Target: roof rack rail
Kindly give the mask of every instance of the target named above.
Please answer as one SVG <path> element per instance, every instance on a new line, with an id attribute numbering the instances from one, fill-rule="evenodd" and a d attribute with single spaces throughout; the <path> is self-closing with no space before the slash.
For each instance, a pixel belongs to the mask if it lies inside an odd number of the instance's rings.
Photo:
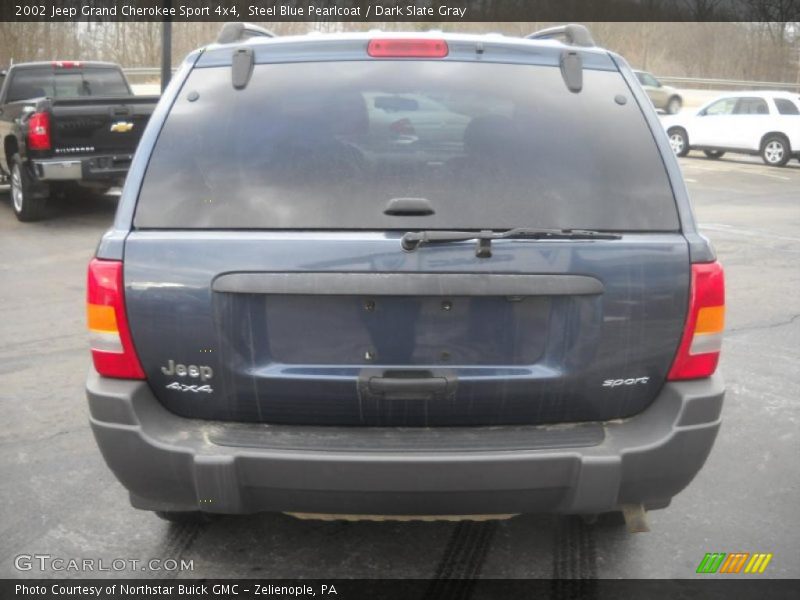
<path id="1" fill-rule="evenodd" d="M 227 44 L 244 40 L 255 37 L 277 37 L 274 33 L 262 27 L 248 23 L 236 22 L 229 22 L 224 24 L 219 33 L 216 42 L 220 44 Z"/>
<path id="2" fill-rule="evenodd" d="M 547 28 L 528 35 L 525 39 L 549 39 L 557 37 L 563 37 L 567 44 L 586 47 L 593 47 L 596 45 L 588 28 L 583 25 L 577 24 L 568 24 L 564 25 Z"/>

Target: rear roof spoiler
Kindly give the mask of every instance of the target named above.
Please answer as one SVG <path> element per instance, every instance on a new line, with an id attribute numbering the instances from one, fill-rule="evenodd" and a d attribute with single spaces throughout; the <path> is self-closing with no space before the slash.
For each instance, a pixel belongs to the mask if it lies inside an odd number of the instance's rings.
<path id="1" fill-rule="evenodd" d="M 542 39 L 563 38 L 566 44 L 585 47 L 593 47 L 596 45 L 588 28 L 583 25 L 577 24 L 567 24 L 543 29 L 526 36 L 526 39 L 533 39 L 537 40 Z"/>
<path id="2" fill-rule="evenodd" d="M 573 46 L 588 47 L 595 47 L 595 43 L 589 30 L 585 26 L 578 24 L 569 24 L 547 28 L 530 34 L 524 39 L 540 40 L 558 38 L 563 38 L 566 44 Z M 560 66 L 562 77 L 568 89 L 574 93 L 579 93 L 583 86 L 583 61 L 579 53 L 574 50 L 566 50 L 561 53 Z"/>
<path id="3" fill-rule="evenodd" d="M 250 38 L 257 37 L 277 37 L 274 33 L 262 27 L 248 23 L 236 22 L 230 22 L 224 24 L 219 33 L 216 42 L 220 44 L 226 44 L 243 41 Z"/>
<path id="4" fill-rule="evenodd" d="M 230 22 L 223 25 L 216 40 L 218 44 L 229 44 L 244 41 L 251 38 L 264 37 L 276 37 L 274 33 L 262 27 L 248 23 L 236 22 Z M 235 50 L 232 59 L 231 71 L 233 87 L 238 90 L 244 89 L 248 84 L 254 68 L 254 53 L 252 48 L 243 47 Z"/>

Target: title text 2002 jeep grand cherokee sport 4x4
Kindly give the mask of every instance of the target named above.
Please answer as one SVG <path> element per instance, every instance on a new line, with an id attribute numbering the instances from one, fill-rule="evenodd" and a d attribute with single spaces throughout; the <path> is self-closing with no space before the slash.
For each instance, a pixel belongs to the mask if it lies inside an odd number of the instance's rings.
<path id="1" fill-rule="evenodd" d="M 585 29 L 570 26 L 525 40 L 481 35 L 362 33 L 282 38 L 223 34 L 223 41 L 190 54 L 160 101 L 137 150 L 116 216 L 89 267 L 88 312 L 94 368 L 87 383 L 92 429 L 107 463 L 129 492 L 133 505 L 172 518 L 202 514 L 271 511 L 349 515 L 485 515 L 547 511 L 582 515 L 663 507 L 694 478 L 710 451 L 720 424 L 723 384 L 716 374 L 724 312 L 723 273 L 709 244 L 698 233 L 676 159 L 646 96 L 622 58 L 594 46 Z"/>

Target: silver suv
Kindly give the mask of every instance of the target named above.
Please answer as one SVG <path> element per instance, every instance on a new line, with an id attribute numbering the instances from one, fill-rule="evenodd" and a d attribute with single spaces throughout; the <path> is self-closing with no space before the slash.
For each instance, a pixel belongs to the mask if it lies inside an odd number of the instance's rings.
<path id="1" fill-rule="evenodd" d="M 677 89 L 663 84 L 650 73 L 641 71 L 634 71 L 637 78 L 647 94 L 656 109 L 660 109 L 665 111 L 669 114 L 677 114 L 681 110 L 683 103 L 682 99 Z"/>

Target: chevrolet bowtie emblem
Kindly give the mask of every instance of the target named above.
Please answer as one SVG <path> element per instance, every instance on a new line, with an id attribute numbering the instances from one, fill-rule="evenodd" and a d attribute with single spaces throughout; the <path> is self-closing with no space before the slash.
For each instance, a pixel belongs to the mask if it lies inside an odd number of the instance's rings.
<path id="1" fill-rule="evenodd" d="M 121 133 L 128 132 L 133 129 L 134 125 L 133 123 L 122 121 L 111 124 L 110 132 L 119 132 Z"/>

